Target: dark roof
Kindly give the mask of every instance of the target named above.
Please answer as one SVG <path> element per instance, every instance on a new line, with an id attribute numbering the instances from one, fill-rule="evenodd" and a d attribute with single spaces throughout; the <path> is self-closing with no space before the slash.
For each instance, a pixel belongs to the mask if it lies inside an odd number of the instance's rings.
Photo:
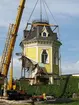
<path id="1" fill-rule="evenodd" d="M 27 41 L 32 39 L 36 40 L 34 39 L 41 40 L 57 40 L 58 38 L 57 37 L 57 33 L 54 33 L 51 28 L 50 26 L 45 26 L 48 33 L 49 33 L 48 37 L 41 37 L 41 34 L 44 26 L 32 26 L 30 30 L 24 30 L 24 40 Z M 33 21 L 32 24 L 45 24 L 49 25 L 49 23 L 45 22 L 39 22 Z"/>

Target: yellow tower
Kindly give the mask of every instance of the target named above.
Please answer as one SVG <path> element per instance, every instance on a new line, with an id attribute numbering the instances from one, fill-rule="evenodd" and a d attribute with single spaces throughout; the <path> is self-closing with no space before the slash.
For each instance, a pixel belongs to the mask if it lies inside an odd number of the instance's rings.
<path id="1" fill-rule="evenodd" d="M 24 38 L 20 44 L 23 50 L 23 55 L 26 56 L 26 57 L 34 62 L 38 63 L 40 66 L 44 67 L 46 71 L 49 78 L 49 83 L 52 84 L 53 84 L 55 79 L 58 78 L 59 74 L 59 49 L 61 45 L 61 42 L 58 40 L 57 33 L 54 32 L 51 27 L 57 28 L 56 27 L 58 26 L 50 25 L 48 21 L 43 20 L 42 22 L 38 21 L 37 22 L 36 20 L 32 22 L 30 30 L 26 29 L 24 31 Z M 34 71 L 30 72 L 33 73 L 30 75 L 34 75 L 34 76 L 31 77 L 35 77 L 35 76 L 34 73 L 36 71 L 32 72 Z M 38 73 L 38 70 L 37 71 Z"/>

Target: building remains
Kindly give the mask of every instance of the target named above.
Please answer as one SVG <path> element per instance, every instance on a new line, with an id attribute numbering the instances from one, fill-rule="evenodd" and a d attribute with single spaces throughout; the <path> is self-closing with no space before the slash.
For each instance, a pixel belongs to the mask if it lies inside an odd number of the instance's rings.
<path id="1" fill-rule="evenodd" d="M 22 49 L 23 56 L 21 57 L 23 58 L 22 61 L 22 66 L 24 69 L 24 73 L 26 69 L 29 73 L 28 78 L 34 78 L 30 80 L 30 84 L 32 85 L 33 84 L 43 83 L 54 84 L 54 80 L 56 80 L 59 76 L 59 62 L 60 58 L 59 55 L 59 51 L 61 44 L 61 43 L 58 38 L 57 33 L 53 31 L 51 27 L 54 27 L 54 31 L 55 30 L 57 26 L 55 25 L 50 25 L 48 21 L 44 20 L 41 21 L 37 20 L 36 20 L 32 22 L 30 30 L 28 27 L 30 26 L 28 24 L 27 27 L 24 31 L 23 39 L 20 44 L 20 45 Z"/>

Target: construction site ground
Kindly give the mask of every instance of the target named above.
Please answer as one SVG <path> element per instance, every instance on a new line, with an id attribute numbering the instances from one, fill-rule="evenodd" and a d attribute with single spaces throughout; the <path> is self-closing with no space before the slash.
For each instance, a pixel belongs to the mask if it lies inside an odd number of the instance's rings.
<path id="1" fill-rule="evenodd" d="M 75 101 L 72 100 L 71 102 L 71 99 L 57 99 L 45 101 L 41 101 L 37 102 L 37 101 L 33 103 L 32 102 L 31 100 L 22 100 L 18 101 L 12 100 L 13 101 L 9 100 L 0 99 L 0 105 L 79 105 L 79 100 L 73 100 Z"/>
<path id="2" fill-rule="evenodd" d="M 29 105 L 33 102 L 30 100 L 19 100 L 21 101 L 10 100 L 0 99 L 0 105 Z"/>

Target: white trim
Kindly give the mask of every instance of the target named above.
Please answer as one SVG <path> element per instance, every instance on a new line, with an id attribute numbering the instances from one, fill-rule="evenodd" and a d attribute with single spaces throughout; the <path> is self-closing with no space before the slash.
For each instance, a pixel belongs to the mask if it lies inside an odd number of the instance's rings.
<path id="1" fill-rule="evenodd" d="M 27 46 L 24 48 L 36 48 L 36 46 Z"/>
<path id="2" fill-rule="evenodd" d="M 48 50 L 46 50 L 48 55 L 46 62 L 47 64 L 51 63 L 49 62 L 50 60 L 49 59 L 49 55 L 50 55 Z"/>
<path id="3" fill-rule="evenodd" d="M 24 47 L 37 47 L 35 46 L 44 47 L 42 46 L 47 47 L 52 47 L 52 43 L 50 44 L 51 43 L 44 44 L 40 44 L 37 42 L 38 43 L 29 44 L 25 44 Z"/>
<path id="4" fill-rule="evenodd" d="M 38 46 L 36 46 L 36 62 L 38 62 Z"/>
<path id="5" fill-rule="evenodd" d="M 51 74 L 53 70 L 53 60 L 52 53 L 53 55 L 52 50 L 53 52 L 52 48 L 51 46 L 51 59 L 50 57 L 51 61 L 50 64 L 51 62 Z"/>
<path id="6" fill-rule="evenodd" d="M 54 72 L 54 42 L 52 45 L 52 72 Z"/>
<path id="7" fill-rule="evenodd" d="M 51 85 L 52 83 L 53 85 L 53 77 L 52 76 L 48 78 L 50 78 Z"/>
<path id="8" fill-rule="evenodd" d="M 26 46 L 30 47 L 37 46 L 37 43 L 33 43 L 31 44 L 24 44 L 26 45 L 23 47 L 28 47 Z"/>
<path id="9" fill-rule="evenodd" d="M 48 37 L 48 33 L 49 34 L 45 26 L 44 26 L 42 30 L 41 36 L 44 37 Z M 46 36 L 43 36 L 44 31 L 46 34 Z"/>
<path id="10" fill-rule="evenodd" d="M 42 51 L 41 49 L 40 55 L 40 63 L 43 63 L 41 61 L 42 61 L 41 57 L 43 49 Z"/>
<path id="11" fill-rule="evenodd" d="M 53 46 L 47 46 L 43 45 L 45 46 L 38 46 L 39 48 L 48 49 L 52 47 Z"/>
<path id="12" fill-rule="evenodd" d="M 41 50 L 40 56 L 40 63 L 43 63 L 41 61 L 42 61 L 41 57 L 43 50 L 47 50 L 46 51 L 48 55 L 48 57 L 46 63 L 47 64 L 51 63 L 48 61 L 50 61 L 49 58 L 49 49 L 45 49 L 45 48 Z"/>

